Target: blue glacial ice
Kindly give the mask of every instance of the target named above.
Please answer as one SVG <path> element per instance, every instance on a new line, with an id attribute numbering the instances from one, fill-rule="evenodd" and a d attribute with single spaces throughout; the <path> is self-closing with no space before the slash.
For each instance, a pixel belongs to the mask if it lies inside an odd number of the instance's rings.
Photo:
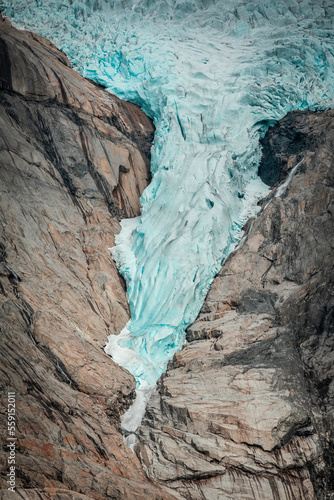
<path id="1" fill-rule="evenodd" d="M 168 361 L 184 342 L 184 331 L 196 318 L 213 278 L 240 238 L 244 222 L 257 212 L 257 201 L 269 192 L 257 176 L 260 153 L 259 139 L 271 125 L 293 109 L 330 109 L 334 104 L 333 73 L 334 64 L 333 31 L 334 10 L 331 0 L 117 0 L 4 0 L 2 8 L 18 27 L 26 27 L 50 39 L 67 54 L 75 69 L 104 86 L 117 95 L 138 104 L 154 120 L 156 131 L 152 153 L 152 181 L 141 197 L 142 214 L 139 218 L 122 220 L 122 229 L 112 253 L 120 271 L 126 280 L 131 319 L 119 336 L 110 336 L 106 351 L 136 377 L 139 396 L 135 412 L 142 413 L 147 395 L 165 369 Z M 124 427 L 135 429 L 138 419 L 135 424 L 123 421 Z"/>

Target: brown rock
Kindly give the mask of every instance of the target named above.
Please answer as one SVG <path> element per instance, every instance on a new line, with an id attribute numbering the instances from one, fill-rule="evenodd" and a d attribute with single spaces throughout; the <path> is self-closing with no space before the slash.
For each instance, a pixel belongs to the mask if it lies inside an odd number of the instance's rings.
<path id="1" fill-rule="evenodd" d="M 303 160 L 285 192 L 278 197 L 274 197 L 276 190 L 263 203 L 264 208 L 257 219 L 248 224 L 250 231 L 244 244 L 229 257 L 213 283 L 199 316 L 187 332 L 188 343 L 175 356 L 159 383 L 159 390 L 150 400 L 139 436 L 137 452 L 149 477 L 176 490 L 182 499 L 306 500 L 332 498 L 334 494 L 333 416 L 334 412 L 333 265 L 334 232 L 333 221 L 333 171 L 334 111 L 320 113 L 296 112 L 290 114 L 269 131 L 264 141 L 264 156 L 260 172 L 272 184 L 279 182 L 293 166 Z M 288 145 L 287 137 L 294 141 L 293 147 Z M 302 138 L 300 144 L 296 144 L 297 137 Z"/>
<path id="2" fill-rule="evenodd" d="M 108 249 L 114 244 L 114 235 L 120 231 L 119 217 L 139 215 L 139 196 L 149 181 L 149 154 L 153 131 L 152 122 L 134 105 L 123 102 L 75 73 L 64 56 L 49 42 L 31 33 L 16 30 L 0 19 L 0 176 L 0 215 L 1 228 L 0 241 L 1 407 L 1 435 L 3 442 L 1 453 L 1 498 L 6 499 L 14 493 L 7 491 L 7 391 L 16 392 L 16 498 L 71 499 L 83 498 L 106 499 L 161 498 L 161 490 L 148 481 L 138 460 L 124 444 L 119 428 L 119 414 L 127 408 L 133 399 L 135 382 L 131 375 L 112 361 L 103 351 L 108 335 L 118 333 L 130 317 L 123 284 Z"/>

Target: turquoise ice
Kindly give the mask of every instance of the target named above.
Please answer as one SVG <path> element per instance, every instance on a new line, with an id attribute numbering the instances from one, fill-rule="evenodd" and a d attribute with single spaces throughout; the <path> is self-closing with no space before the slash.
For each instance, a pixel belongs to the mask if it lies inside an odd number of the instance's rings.
<path id="1" fill-rule="evenodd" d="M 67 54 L 74 67 L 84 75 L 106 86 L 110 92 L 140 105 L 154 120 L 156 131 L 152 153 L 152 181 L 141 197 L 142 215 L 135 219 L 122 220 L 122 231 L 112 252 L 120 271 L 126 280 L 131 319 L 120 335 L 110 337 L 106 351 L 136 377 L 139 392 L 152 388 L 172 356 L 183 345 L 185 328 L 195 320 L 213 278 L 241 235 L 241 229 L 247 218 L 257 213 L 257 202 L 268 190 L 256 176 L 260 155 L 259 139 L 270 125 L 292 110 L 333 108 L 333 27 L 334 11 L 331 0 L 270 0 L 256 1 L 230 0 L 104 0 L 4 0 L 3 7 L 19 26 L 26 27 L 50 39 Z"/>

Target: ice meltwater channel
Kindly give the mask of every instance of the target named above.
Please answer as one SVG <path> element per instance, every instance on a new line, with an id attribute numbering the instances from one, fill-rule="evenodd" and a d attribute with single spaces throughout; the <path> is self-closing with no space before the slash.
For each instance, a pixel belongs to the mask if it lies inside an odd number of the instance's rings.
<path id="1" fill-rule="evenodd" d="M 131 415 L 123 419 L 123 426 L 133 431 L 139 423 L 150 390 L 165 369 L 168 361 L 183 344 L 185 328 L 195 320 L 213 278 L 240 237 L 244 222 L 257 212 L 257 201 L 267 193 L 267 189 L 257 176 L 260 153 L 259 139 L 270 125 L 292 110 L 301 109 L 317 110 L 333 107 L 334 98 L 333 83 L 333 31 L 334 9 L 330 0 L 265 0 L 259 1 L 221 0 L 3 0 L 3 12 L 12 18 L 16 26 L 30 29 L 50 39 L 67 54 L 75 69 L 104 86 L 120 97 L 138 104 L 154 120 L 156 132 L 152 149 L 152 181 L 141 197 L 142 215 L 136 218 L 124 220 L 112 254 L 126 282 L 131 319 L 119 336 L 110 336 L 106 350 L 113 359 L 131 372 L 137 380 L 138 399 Z"/>

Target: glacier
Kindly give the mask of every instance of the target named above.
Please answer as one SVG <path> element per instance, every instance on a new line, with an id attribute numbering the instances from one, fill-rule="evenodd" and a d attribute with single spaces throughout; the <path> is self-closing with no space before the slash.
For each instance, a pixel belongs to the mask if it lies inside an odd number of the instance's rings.
<path id="1" fill-rule="evenodd" d="M 139 424 L 148 397 L 173 355 L 184 344 L 185 328 L 195 320 L 212 281 L 225 259 L 241 239 L 244 222 L 259 211 L 257 201 L 269 192 L 257 175 L 261 151 L 259 141 L 269 127 L 291 110 L 316 110 L 332 108 L 334 103 L 334 66 L 333 29 L 334 9 L 330 0 L 304 0 L 106 0 L 2 0 L 1 11 L 11 18 L 16 27 L 29 29 L 49 39 L 65 52 L 76 70 L 106 87 L 111 93 L 137 104 L 154 120 L 156 130 L 152 152 L 152 181 L 141 197 L 141 217 L 123 220 L 112 254 L 126 282 L 131 319 L 119 336 L 110 336 L 105 351 L 136 377 L 138 397 L 132 412 L 123 418 L 123 427 L 133 432 Z"/>

